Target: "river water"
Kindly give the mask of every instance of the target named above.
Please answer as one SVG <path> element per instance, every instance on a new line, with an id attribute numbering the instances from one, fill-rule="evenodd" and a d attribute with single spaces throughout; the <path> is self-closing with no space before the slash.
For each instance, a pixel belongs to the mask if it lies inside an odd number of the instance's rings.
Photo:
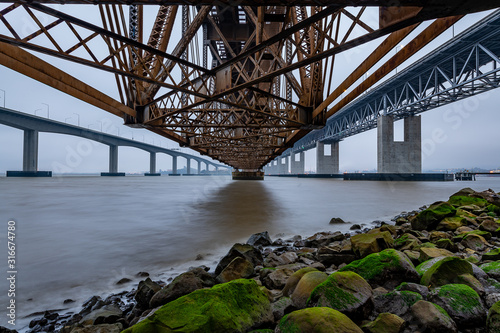
<path id="1" fill-rule="evenodd" d="M 403 211 L 410 211 L 438 200 L 446 200 L 454 192 L 464 187 L 471 187 L 478 191 L 490 188 L 500 192 L 500 177 L 480 177 L 474 182 L 360 182 L 335 179 L 307 179 L 268 177 L 263 181 L 233 181 L 224 176 L 200 177 L 88 177 L 59 177 L 32 179 L 0 178 L 0 309 L 5 309 L 8 301 L 7 292 L 7 221 L 16 221 L 16 246 L 17 272 L 16 289 L 17 331 L 26 330 L 29 314 L 48 309 L 64 309 L 63 300 L 72 298 L 78 308 L 89 296 L 106 294 L 132 288 L 133 284 L 117 287 L 116 282 L 122 278 L 127 277 L 137 281 L 136 274 L 141 271 L 149 272 L 152 278 L 166 280 L 191 266 L 203 264 L 214 268 L 219 258 L 236 242 L 245 242 L 251 234 L 267 230 L 272 238 L 298 235 L 308 236 L 320 231 L 336 230 L 348 231 L 350 224 L 329 226 L 329 220 L 335 216 L 353 223 L 370 223 L 375 220 L 388 220 Z M 7 326 L 6 310 L 0 310 L 0 326 Z M 199 254 L 204 259 L 194 261 Z"/>

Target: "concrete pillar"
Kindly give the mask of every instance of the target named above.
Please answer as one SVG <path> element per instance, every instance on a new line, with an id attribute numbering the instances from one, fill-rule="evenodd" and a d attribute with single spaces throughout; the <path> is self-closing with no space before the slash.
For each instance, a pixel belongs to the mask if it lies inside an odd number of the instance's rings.
<path id="1" fill-rule="evenodd" d="M 156 172 L 156 153 L 154 152 L 150 152 L 150 174 L 155 174 Z"/>
<path id="2" fill-rule="evenodd" d="M 109 156 L 109 173 L 112 174 L 118 173 L 118 146 L 110 145 Z"/>
<path id="3" fill-rule="evenodd" d="M 305 153 L 301 152 L 296 154 L 294 153 L 291 154 L 291 174 L 304 174 L 305 170 Z M 296 157 L 298 157 L 300 161 L 295 161 Z"/>
<path id="4" fill-rule="evenodd" d="M 330 155 L 325 157 L 324 144 L 325 143 L 317 141 L 316 146 L 316 174 L 339 174 L 339 142 L 334 142 L 330 144 Z"/>
<path id="5" fill-rule="evenodd" d="M 197 167 L 198 173 L 199 174 L 201 174 L 201 161 L 199 160 L 197 161 L 198 165 Z"/>
<path id="6" fill-rule="evenodd" d="M 177 174 L 177 156 L 172 156 L 172 174 Z"/>
<path id="7" fill-rule="evenodd" d="M 190 175 L 191 173 L 191 159 L 189 158 L 185 159 L 187 160 L 187 174 Z"/>
<path id="8" fill-rule="evenodd" d="M 278 174 L 288 174 L 288 156 L 284 157 L 279 157 L 278 160 Z"/>
<path id="9" fill-rule="evenodd" d="M 38 170 L 38 131 L 34 130 L 24 130 L 23 158 L 23 171 L 27 171 L 32 172 Z"/>
<path id="10" fill-rule="evenodd" d="M 421 120 L 420 116 L 412 116 L 404 119 L 404 142 L 394 142 L 394 120 L 392 116 L 379 116 L 377 123 L 377 169 L 378 173 L 422 173 L 421 142 Z"/>

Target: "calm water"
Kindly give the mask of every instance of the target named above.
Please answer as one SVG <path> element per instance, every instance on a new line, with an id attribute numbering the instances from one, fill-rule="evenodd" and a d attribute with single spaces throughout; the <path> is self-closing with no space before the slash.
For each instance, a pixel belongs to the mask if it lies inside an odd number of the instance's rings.
<path id="1" fill-rule="evenodd" d="M 354 223 L 369 223 L 375 220 L 388 220 L 403 211 L 409 211 L 438 200 L 445 200 L 456 190 L 469 186 L 476 190 L 493 189 L 500 192 L 500 178 L 481 177 L 475 182 L 349 182 L 336 179 L 302 179 L 269 177 L 264 181 L 231 181 L 229 177 L 128 177 L 122 178 L 76 177 L 37 179 L 0 178 L 0 272 L 0 277 L 6 275 L 6 244 L 7 220 L 16 220 L 18 275 L 16 299 L 18 319 L 36 311 L 64 308 L 62 301 L 68 298 L 75 299 L 78 307 L 87 297 L 132 288 L 132 284 L 117 289 L 115 282 L 124 277 L 134 278 L 136 273 L 147 270 L 154 279 L 166 279 L 193 265 L 205 264 L 213 268 L 220 257 L 233 243 L 246 240 L 253 233 L 267 230 L 274 239 L 278 233 L 288 237 L 296 234 L 311 235 L 318 231 L 339 229 L 328 224 L 331 217 L 338 217 Z M 0 281 L 0 308 L 4 310 L 7 300 L 7 280 L 2 277 Z M 0 325 L 7 326 L 6 316 L 1 309 Z M 30 321 L 23 319 L 14 327 L 19 330 Z M 201 261 L 193 261 L 199 253 L 205 258 Z M 348 231 L 348 225 L 338 230 Z"/>

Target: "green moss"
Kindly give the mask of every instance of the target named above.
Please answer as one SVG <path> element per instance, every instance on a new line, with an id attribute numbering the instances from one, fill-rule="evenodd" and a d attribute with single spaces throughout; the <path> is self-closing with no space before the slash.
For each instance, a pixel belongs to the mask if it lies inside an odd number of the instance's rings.
<path id="1" fill-rule="evenodd" d="M 446 298 L 451 309 L 452 309 L 456 312 L 468 313 L 473 314 L 477 311 L 474 310 L 482 306 L 480 298 L 478 294 L 470 287 L 466 285 L 460 284 L 449 284 L 443 286 L 439 289 L 438 296 Z"/>
<path id="2" fill-rule="evenodd" d="M 352 271 L 358 274 L 366 280 L 370 280 L 375 278 L 381 275 L 386 269 L 391 268 L 401 268 L 400 257 L 399 257 L 396 250 L 392 249 L 386 249 L 386 250 L 376 253 L 369 255 L 363 259 L 357 260 L 343 267 L 340 271 Z M 407 261 L 413 268 L 413 264 L 408 260 Z"/>
<path id="3" fill-rule="evenodd" d="M 422 295 L 418 294 L 420 293 L 409 291 L 400 291 L 400 293 L 401 297 L 408 307 L 410 307 L 418 301 L 423 299 Z"/>
<path id="4" fill-rule="evenodd" d="M 412 220 L 412 228 L 416 230 L 433 229 L 442 219 L 446 217 L 455 215 L 456 209 L 451 205 L 447 202 L 436 202 L 427 209 L 419 213 L 416 218 Z"/>
<path id="5" fill-rule="evenodd" d="M 443 258 L 439 257 L 437 258 L 431 259 L 424 262 L 418 265 L 416 268 L 417 273 L 421 276 L 437 262 Z"/>
<path id="6" fill-rule="evenodd" d="M 470 234 L 472 234 L 480 236 L 486 239 L 490 239 L 492 235 L 491 234 L 490 232 L 478 230 L 474 230 L 469 232 L 463 233 L 453 237 L 453 240 L 457 242 L 462 240 Z"/>
<path id="7" fill-rule="evenodd" d="M 482 259 L 485 260 L 500 260 L 500 248 L 497 248 L 495 249 L 484 254 L 483 253 Z"/>
<path id="8" fill-rule="evenodd" d="M 452 320 L 448 313 L 440 306 L 434 303 L 432 304 L 437 308 L 439 312 L 445 316 L 445 317 L 451 321 Z"/>
<path id="9" fill-rule="evenodd" d="M 408 285 L 408 283 L 406 282 L 402 282 L 401 284 L 397 286 L 394 290 L 397 291 L 402 291 L 400 290 Z"/>
<path id="10" fill-rule="evenodd" d="M 394 246 L 397 247 L 403 246 L 408 240 L 409 235 L 405 234 L 395 240 L 394 241 Z"/>
<path id="11" fill-rule="evenodd" d="M 492 262 L 486 263 L 480 266 L 480 267 L 483 271 L 487 273 L 494 272 L 500 272 L 500 261 L 496 261 Z"/>
<path id="12" fill-rule="evenodd" d="M 468 196 L 451 196 L 448 202 L 453 205 L 456 206 L 460 206 L 475 205 L 481 207 L 485 207 L 489 204 L 488 203 L 485 199 L 472 197 Z"/>
<path id="13" fill-rule="evenodd" d="M 343 332 L 362 333 L 362 330 L 345 315 L 338 311 L 327 307 L 314 307 L 296 311 L 284 316 L 279 322 L 277 327 L 281 333 L 294 333 L 311 332 L 320 333 Z"/>
<path id="14" fill-rule="evenodd" d="M 500 207 L 499 207 L 495 205 L 491 204 L 487 206 L 487 211 L 495 214 L 498 216 L 500 216 Z"/>
<path id="15" fill-rule="evenodd" d="M 124 331 L 126 333 L 147 333 L 152 332 L 156 333 L 183 332 L 238 332 L 247 330 L 270 311 L 270 305 L 267 297 L 259 288 L 256 281 L 240 279 L 214 286 L 210 289 L 202 289 L 182 297 L 163 306 L 148 318 Z"/>
<path id="16" fill-rule="evenodd" d="M 430 242 L 425 242 L 427 243 L 423 243 L 418 247 L 421 248 L 436 248 L 436 245 Z"/>
<path id="17" fill-rule="evenodd" d="M 431 287 L 438 287 L 450 283 L 455 282 L 458 276 L 464 274 L 472 274 L 473 272 L 471 264 L 465 260 L 461 259 L 457 257 L 445 257 L 435 262 L 423 275 L 420 282 L 423 285 Z"/>

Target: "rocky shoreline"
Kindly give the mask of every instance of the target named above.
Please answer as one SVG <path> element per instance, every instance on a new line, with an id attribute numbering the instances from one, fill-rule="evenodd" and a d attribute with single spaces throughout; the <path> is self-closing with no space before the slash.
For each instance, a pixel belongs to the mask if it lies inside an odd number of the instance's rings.
<path id="1" fill-rule="evenodd" d="M 31 321 L 29 332 L 96 333 L 189 332 L 373 332 L 462 332 L 467 333 L 500 332 L 500 195 L 491 190 L 477 192 L 467 188 L 452 195 L 448 201 L 437 202 L 413 212 L 397 215 L 391 224 L 380 222 L 368 227 L 353 224 L 351 233 L 321 232 L 307 238 L 296 237 L 271 240 L 267 232 L 252 235 L 246 244 L 235 244 L 213 270 L 204 266 L 192 268 L 169 282 L 153 281 L 142 272 L 143 280 L 132 290 L 102 298 L 96 295 L 85 302 L 78 313 L 59 314 L 54 311 L 45 312 L 42 317 Z M 332 219 L 331 223 L 345 223 L 339 219 Z M 10 332 L 1 327 L 0 332 Z"/>

